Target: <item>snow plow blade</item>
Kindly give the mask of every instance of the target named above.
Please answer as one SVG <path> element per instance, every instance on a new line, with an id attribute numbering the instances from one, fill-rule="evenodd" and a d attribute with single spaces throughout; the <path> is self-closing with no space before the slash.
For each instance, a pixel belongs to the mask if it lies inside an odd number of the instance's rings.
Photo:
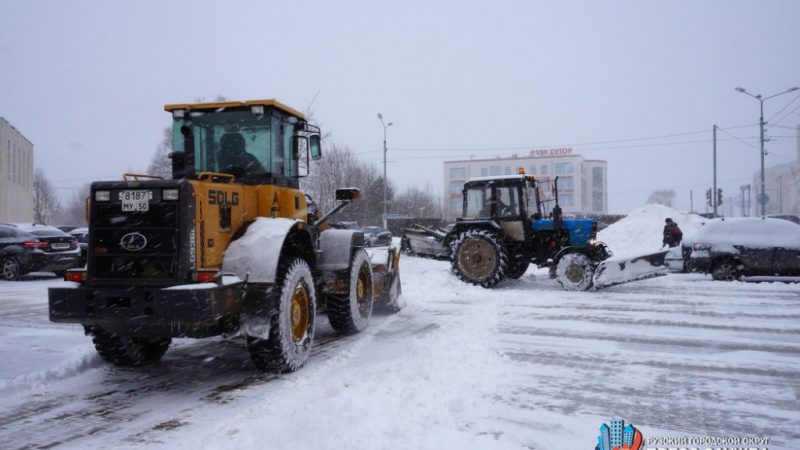
<path id="1" fill-rule="evenodd" d="M 665 264 L 665 257 L 668 251 L 666 250 L 654 253 L 621 260 L 606 260 L 599 264 L 593 277 L 593 283 L 594 289 L 599 289 L 620 284 L 656 277 L 667 275 L 667 268 Z"/>
<path id="2" fill-rule="evenodd" d="M 399 299 L 402 292 L 399 270 L 399 264 L 400 252 L 394 247 L 385 247 L 381 248 L 371 248 L 367 250 L 372 263 L 373 276 L 374 311 L 394 313 L 400 310 L 401 306 Z"/>

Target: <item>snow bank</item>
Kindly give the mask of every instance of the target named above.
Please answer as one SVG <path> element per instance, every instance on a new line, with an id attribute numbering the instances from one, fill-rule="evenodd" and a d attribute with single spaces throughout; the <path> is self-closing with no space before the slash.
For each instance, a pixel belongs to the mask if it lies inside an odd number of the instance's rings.
<path id="1" fill-rule="evenodd" d="M 598 234 L 598 239 L 607 244 L 614 254 L 613 259 L 623 258 L 656 252 L 662 247 L 663 231 L 666 218 L 671 218 L 681 228 L 685 241 L 691 242 L 694 235 L 708 219 L 693 213 L 684 212 L 668 206 L 653 204 L 649 204 L 632 211 L 624 218 L 602 230 Z"/>

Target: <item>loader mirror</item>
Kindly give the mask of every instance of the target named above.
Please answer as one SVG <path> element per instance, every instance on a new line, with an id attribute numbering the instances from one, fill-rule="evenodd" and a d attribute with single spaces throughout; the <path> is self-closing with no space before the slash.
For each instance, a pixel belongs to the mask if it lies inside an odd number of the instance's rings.
<path id="1" fill-rule="evenodd" d="M 321 157 L 321 153 L 320 136 L 315 134 L 309 137 L 309 143 L 311 155 L 313 160 L 319 160 Z"/>
<path id="2" fill-rule="evenodd" d="M 352 201 L 360 199 L 360 190 L 357 188 L 343 188 L 335 190 L 336 201 Z"/>

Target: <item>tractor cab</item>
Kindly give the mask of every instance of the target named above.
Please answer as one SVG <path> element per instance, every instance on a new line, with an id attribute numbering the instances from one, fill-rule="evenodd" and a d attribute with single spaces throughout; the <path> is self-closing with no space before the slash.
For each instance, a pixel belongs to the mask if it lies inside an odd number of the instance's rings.
<path id="1" fill-rule="evenodd" d="M 310 159 L 316 160 L 321 157 L 319 128 L 308 123 L 302 114 L 274 100 L 257 100 L 244 102 L 222 102 L 195 104 L 174 104 L 164 106 L 173 115 L 173 137 L 172 170 L 174 179 L 197 179 L 201 173 L 223 173 L 231 175 L 238 181 L 247 184 L 266 184 L 297 188 L 299 179 L 307 175 Z"/>

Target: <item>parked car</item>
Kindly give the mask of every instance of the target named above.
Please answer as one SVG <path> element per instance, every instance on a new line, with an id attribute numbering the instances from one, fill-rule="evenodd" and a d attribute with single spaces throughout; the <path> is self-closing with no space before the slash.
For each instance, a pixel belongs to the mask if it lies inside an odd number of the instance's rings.
<path id="1" fill-rule="evenodd" d="M 86 266 L 89 238 L 89 231 L 87 227 L 79 227 L 81 228 L 76 228 L 69 231 L 68 234 L 76 238 L 81 252 L 80 266 Z"/>
<path id="2" fill-rule="evenodd" d="M 367 247 L 372 247 L 387 246 L 391 245 L 392 236 L 391 232 L 383 228 L 375 226 L 366 226 L 361 228 L 367 242 Z"/>
<path id="3" fill-rule="evenodd" d="M 27 273 L 40 271 L 53 272 L 57 275 L 62 276 L 66 270 L 80 266 L 80 250 L 75 238 L 53 227 L 44 225 L 24 224 L 1 224 L 0 229 L 0 274 L 4 280 L 17 280 Z"/>
<path id="4" fill-rule="evenodd" d="M 770 276 L 774 275 L 793 276 L 800 276 L 800 225 L 788 220 L 773 218 L 731 218 L 711 220 L 695 234 L 691 262 L 701 271 L 712 274 L 714 280 L 733 280 L 743 276 Z"/>

